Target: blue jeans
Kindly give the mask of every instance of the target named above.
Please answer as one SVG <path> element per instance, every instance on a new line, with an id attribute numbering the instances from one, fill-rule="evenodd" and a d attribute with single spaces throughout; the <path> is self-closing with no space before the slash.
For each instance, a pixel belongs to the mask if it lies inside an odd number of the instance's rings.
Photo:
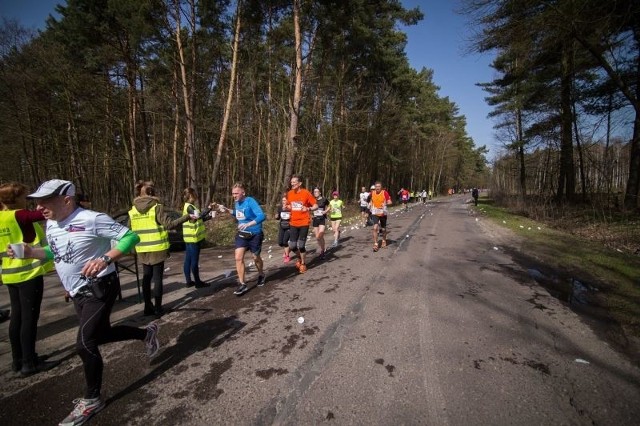
<path id="1" fill-rule="evenodd" d="M 191 274 L 193 274 L 195 284 L 201 282 L 199 275 L 199 259 L 201 242 L 196 243 L 185 243 L 185 255 L 183 269 L 185 278 L 187 283 L 191 282 Z"/>

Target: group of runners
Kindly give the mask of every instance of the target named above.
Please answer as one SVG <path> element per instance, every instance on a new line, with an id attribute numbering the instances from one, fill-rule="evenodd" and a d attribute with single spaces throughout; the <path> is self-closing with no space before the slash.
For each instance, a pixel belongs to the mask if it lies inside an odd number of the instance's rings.
<path id="1" fill-rule="evenodd" d="M 341 232 L 340 228 L 345 204 L 338 191 L 332 191 L 330 200 L 326 198 L 318 187 L 310 191 L 302 187 L 302 177 L 294 174 L 290 180 L 290 188 L 281 198 L 276 217 L 279 222 L 278 245 L 283 248 L 283 262 L 288 263 L 296 256 L 295 266 L 300 274 L 307 272 L 307 243 L 311 226 L 318 244 L 318 258 L 324 259 L 327 248 L 325 234 L 329 220 L 333 237 L 333 241 L 330 247 L 334 248 L 339 245 Z M 251 253 L 254 264 L 258 272 L 257 286 L 262 287 L 266 282 L 263 260 L 261 254 L 264 237 L 262 226 L 266 216 L 256 200 L 246 194 L 244 186 L 237 182 L 232 189 L 234 204 L 233 208 L 212 204 L 208 208 L 231 214 L 237 222 L 237 234 L 235 238 L 235 258 L 238 281 L 238 286 L 234 293 L 239 297 L 249 290 L 245 278 L 246 267 L 244 258 L 247 251 Z M 360 205 L 363 222 L 371 222 L 374 253 L 387 246 L 387 220 L 388 208 L 392 203 L 391 197 L 379 181 L 372 185 L 369 193 L 364 186 L 360 195 Z"/>
<path id="2" fill-rule="evenodd" d="M 266 278 L 261 254 L 264 237 L 262 225 L 266 217 L 257 201 L 247 195 L 243 183 L 237 183 L 232 186 L 233 208 L 213 203 L 201 211 L 197 205 L 197 194 L 190 188 L 185 188 L 183 216 L 170 221 L 163 209 L 152 182 L 137 182 L 134 202 L 129 214 L 130 229 L 105 214 L 84 208 L 77 200 L 75 186 L 72 182 L 55 179 L 43 183 L 36 192 L 28 195 L 25 185 L 15 184 L 2 189 L 3 214 L 0 218 L 7 231 L 2 240 L 7 249 L 3 257 L 2 282 L 10 285 L 12 305 L 10 334 L 12 344 L 13 370 L 26 376 L 56 367 L 61 361 L 46 361 L 35 354 L 36 331 L 43 288 L 43 275 L 54 266 L 60 278 L 68 300 L 73 301 L 79 323 L 76 350 L 82 361 L 86 387 L 84 397 L 74 400 L 74 409 L 59 425 L 80 425 L 105 407 L 105 401 L 101 395 L 103 362 L 98 346 L 108 342 L 135 340 L 143 342 L 148 356 L 155 356 L 159 352 L 158 321 L 151 321 L 144 329 L 125 325 L 110 326 L 110 314 L 121 289 L 114 263 L 135 248 L 143 267 L 144 315 L 162 316 L 162 275 L 168 250 L 167 229 L 182 226 L 187 247 L 184 268 L 186 286 L 199 288 L 211 285 L 201 280 L 197 268 L 200 245 L 204 238 L 204 221 L 214 216 L 216 211 L 232 215 L 238 223 L 235 241 L 235 258 L 238 286 L 233 294 L 240 296 L 249 291 L 245 279 L 245 255 L 249 250 L 258 271 L 257 286 L 265 286 Z M 290 190 L 283 196 L 278 210 L 279 230 L 279 245 L 284 248 L 284 262 L 288 263 L 296 255 L 295 266 L 300 274 L 307 272 L 307 255 L 306 244 L 311 224 L 318 242 L 320 259 L 325 256 L 326 248 L 324 237 L 328 219 L 333 233 L 332 248 L 340 244 L 340 226 L 345 205 L 337 191 L 333 191 L 328 201 L 317 187 L 311 192 L 302 187 L 302 177 L 295 175 L 290 178 Z M 368 192 L 363 186 L 360 201 L 363 221 L 371 221 L 374 252 L 387 245 L 387 207 L 392 204 L 391 198 L 378 180 Z M 20 309 L 23 305 L 30 312 L 37 308 L 37 313 L 21 317 L 30 319 L 20 321 Z M 37 210 L 31 214 L 26 208 L 27 197 L 36 202 Z M 47 220 L 44 233 L 36 222 Z M 24 337 L 23 330 L 29 330 L 29 337 Z"/>

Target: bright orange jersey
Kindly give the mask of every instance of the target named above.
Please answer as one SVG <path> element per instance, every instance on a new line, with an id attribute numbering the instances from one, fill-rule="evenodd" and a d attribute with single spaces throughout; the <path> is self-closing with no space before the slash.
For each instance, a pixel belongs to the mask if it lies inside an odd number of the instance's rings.
<path id="1" fill-rule="evenodd" d="M 309 226 L 310 222 L 310 216 L 308 212 L 302 211 L 303 207 L 309 208 L 315 204 L 316 204 L 316 199 L 307 189 L 299 189 L 299 191 L 290 190 L 287 194 L 287 201 L 291 206 L 291 214 L 290 225 L 294 227 L 300 227 Z"/>
<path id="2" fill-rule="evenodd" d="M 371 202 L 372 206 L 371 211 L 372 214 L 378 216 L 382 216 L 386 215 L 387 211 L 386 205 L 386 201 L 390 200 L 390 196 L 386 190 L 383 190 L 379 193 L 373 191 L 370 196 L 371 198 Z"/>

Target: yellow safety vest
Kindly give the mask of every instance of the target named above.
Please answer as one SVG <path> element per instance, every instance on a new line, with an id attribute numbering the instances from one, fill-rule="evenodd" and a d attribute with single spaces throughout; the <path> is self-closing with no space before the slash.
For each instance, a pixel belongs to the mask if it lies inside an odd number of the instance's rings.
<path id="1" fill-rule="evenodd" d="M 168 232 L 163 226 L 158 224 L 156 220 L 156 210 L 158 203 L 149 209 L 146 213 L 141 213 L 134 207 L 129 211 L 131 230 L 137 234 L 140 238 L 140 242 L 135 247 L 136 251 L 140 253 L 147 252 L 155 252 L 169 249 Z"/>
<path id="2" fill-rule="evenodd" d="M 2 258 L 2 282 L 5 284 L 18 284 L 42 275 L 53 269 L 53 261 L 34 259 L 12 259 L 6 255 L 6 250 L 2 250 L 0 255 Z M 23 242 L 23 235 L 19 225 L 15 217 L 15 210 L 10 210 L 6 211 L 0 211 L 0 247 L 4 248 L 9 244 Z M 44 231 L 38 223 L 33 224 L 36 234 L 35 240 L 30 245 L 34 247 L 41 247 L 45 239 Z"/>
<path id="3" fill-rule="evenodd" d="M 199 219 L 194 222 L 188 221 L 183 223 L 183 238 L 185 243 L 196 243 L 203 240 L 205 237 L 206 231 L 203 219 Z M 198 210 L 195 205 L 189 203 L 185 203 L 183 210 L 183 215 L 187 215 L 189 206 L 193 207 L 194 210 Z"/>

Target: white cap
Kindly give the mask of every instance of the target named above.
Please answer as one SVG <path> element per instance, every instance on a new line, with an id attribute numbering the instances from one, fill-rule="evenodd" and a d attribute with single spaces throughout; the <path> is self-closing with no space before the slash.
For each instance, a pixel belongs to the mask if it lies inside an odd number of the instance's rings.
<path id="1" fill-rule="evenodd" d="M 373 190 L 374 188 L 375 190 L 375 185 L 373 185 L 369 188 Z"/>
<path id="2" fill-rule="evenodd" d="M 45 198 L 58 195 L 69 196 L 75 196 L 75 186 L 72 182 L 64 180 L 57 179 L 53 179 L 45 182 L 41 184 L 37 191 L 29 195 L 28 194 L 28 198 L 37 198 L 35 199 Z"/>

